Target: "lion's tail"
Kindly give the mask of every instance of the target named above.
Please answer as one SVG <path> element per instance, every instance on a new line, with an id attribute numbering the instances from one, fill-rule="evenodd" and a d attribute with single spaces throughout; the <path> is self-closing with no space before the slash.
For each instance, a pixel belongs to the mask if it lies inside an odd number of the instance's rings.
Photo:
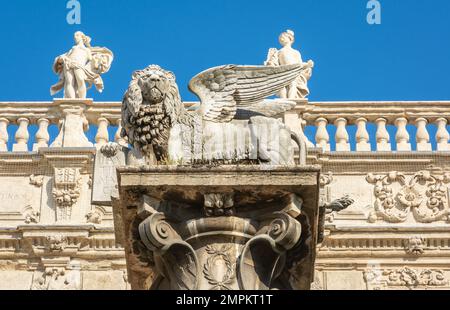
<path id="1" fill-rule="evenodd" d="M 291 130 L 291 137 L 297 144 L 299 148 L 299 165 L 303 165 L 302 166 L 306 165 L 307 151 L 307 146 L 306 141 L 297 134 Z"/>

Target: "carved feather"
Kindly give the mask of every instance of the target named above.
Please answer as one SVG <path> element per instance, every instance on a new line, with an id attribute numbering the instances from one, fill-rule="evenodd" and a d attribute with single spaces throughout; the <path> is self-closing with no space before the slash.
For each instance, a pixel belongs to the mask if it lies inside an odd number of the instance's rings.
<path id="1" fill-rule="evenodd" d="M 291 65 L 275 67 L 261 66 L 243 66 L 229 65 L 217 67 L 207 70 L 199 74 L 190 81 L 189 88 L 192 92 L 198 96 L 201 102 L 199 112 L 203 117 L 203 119 L 216 122 L 229 122 L 235 117 L 238 108 L 242 108 L 246 107 L 250 110 L 254 107 L 260 105 L 264 99 L 277 93 L 282 89 L 292 83 L 300 74 L 302 70 L 302 64 Z"/>

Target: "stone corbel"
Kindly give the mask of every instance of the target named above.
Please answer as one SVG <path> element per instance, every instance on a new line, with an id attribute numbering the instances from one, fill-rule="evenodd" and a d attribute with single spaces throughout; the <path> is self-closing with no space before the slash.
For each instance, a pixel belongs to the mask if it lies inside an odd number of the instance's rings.
<path id="1" fill-rule="evenodd" d="M 211 290 L 236 290 L 309 289 L 314 279 L 313 268 L 317 238 L 319 171 L 317 167 L 303 168 L 276 169 L 267 171 L 250 167 L 230 167 L 213 169 L 173 167 L 151 167 L 118 168 L 120 198 L 113 203 L 115 225 L 118 229 L 117 240 L 126 248 L 129 277 L 132 289 Z M 216 180 L 219 174 L 222 181 Z"/>

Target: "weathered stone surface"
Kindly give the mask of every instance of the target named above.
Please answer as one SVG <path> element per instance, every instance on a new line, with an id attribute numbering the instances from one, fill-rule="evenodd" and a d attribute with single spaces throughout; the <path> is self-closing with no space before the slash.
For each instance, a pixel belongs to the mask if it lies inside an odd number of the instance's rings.
<path id="1" fill-rule="evenodd" d="M 32 283 L 33 273 L 28 271 L 12 270 L 4 271 L 0 270 L 0 290 L 30 290 Z"/>
<path id="2" fill-rule="evenodd" d="M 212 68 L 197 75 L 191 80 L 189 87 L 202 101 L 196 113 L 189 113 L 182 104 L 174 74 L 155 65 L 135 72 L 123 100 L 122 115 L 123 136 L 128 137 L 129 142 L 135 150 L 143 154 L 147 164 L 212 164 L 265 163 L 269 165 L 294 165 L 294 148 L 296 143 L 300 151 L 300 164 L 305 164 L 306 154 L 305 141 L 274 117 L 294 108 L 296 103 L 288 100 L 263 100 L 288 85 L 300 75 L 303 69 L 301 63 L 276 67 L 252 66 L 239 66 L 231 65 Z"/>
<path id="3" fill-rule="evenodd" d="M 314 249 L 317 238 L 318 194 L 319 167 L 274 167 L 270 170 L 265 170 L 258 166 L 226 166 L 214 168 L 163 166 L 118 168 L 120 200 L 114 203 L 116 226 L 121 225 L 123 234 L 119 239 L 125 243 L 131 288 L 136 289 L 275 289 L 309 289 L 313 276 Z"/>
<path id="4" fill-rule="evenodd" d="M 112 144 L 97 150 L 94 167 L 92 194 L 92 204 L 112 206 L 111 197 L 118 197 L 117 177 L 116 168 L 120 166 L 124 166 L 126 163 L 126 159 L 128 151 L 129 150 L 117 144 Z"/>
<path id="5" fill-rule="evenodd" d="M 82 273 L 83 281 L 83 290 L 127 290 L 127 285 L 125 271 L 121 270 L 109 270 L 107 271 L 85 271 Z"/>
<path id="6" fill-rule="evenodd" d="M 340 270 L 338 271 L 330 271 L 326 273 L 326 280 L 327 278 L 326 289 L 329 290 L 365 290 L 365 285 L 363 275 L 363 273 L 359 271 L 344 271 Z"/>

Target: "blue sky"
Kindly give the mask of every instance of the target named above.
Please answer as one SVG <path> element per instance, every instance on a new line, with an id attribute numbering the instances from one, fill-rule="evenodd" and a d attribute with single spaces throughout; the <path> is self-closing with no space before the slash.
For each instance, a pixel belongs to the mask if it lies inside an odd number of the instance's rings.
<path id="1" fill-rule="evenodd" d="M 16 0 L 2 2 L 0 9 L 2 48 L 0 60 L 0 100 L 51 100 L 48 88 L 58 79 L 50 70 L 54 57 L 68 50 L 72 45 L 74 32 L 81 29 L 93 38 L 93 45 L 106 46 L 114 52 L 116 57 L 110 72 L 104 76 L 105 90 L 103 95 L 91 90 L 89 96 L 97 100 L 121 100 L 133 72 L 155 62 L 176 73 L 182 95 L 185 100 L 195 100 L 187 89 L 188 80 L 197 73 L 209 67 L 224 64 L 261 64 L 265 59 L 269 47 L 278 47 L 277 36 L 282 31 L 290 27 L 296 32 L 297 40 L 295 47 L 301 50 L 304 60 L 312 59 L 317 63 L 311 83 L 310 101 L 349 100 L 450 100 L 450 0 L 380 0 L 382 7 L 382 25 L 370 25 L 366 23 L 367 0 L 292 0 L 276 1 L 254 0 L 192 0 L 188 1 L 172 0 L 81 0 L 82 25 L 69 25 L 66 21 L 66 0 Z"/>

